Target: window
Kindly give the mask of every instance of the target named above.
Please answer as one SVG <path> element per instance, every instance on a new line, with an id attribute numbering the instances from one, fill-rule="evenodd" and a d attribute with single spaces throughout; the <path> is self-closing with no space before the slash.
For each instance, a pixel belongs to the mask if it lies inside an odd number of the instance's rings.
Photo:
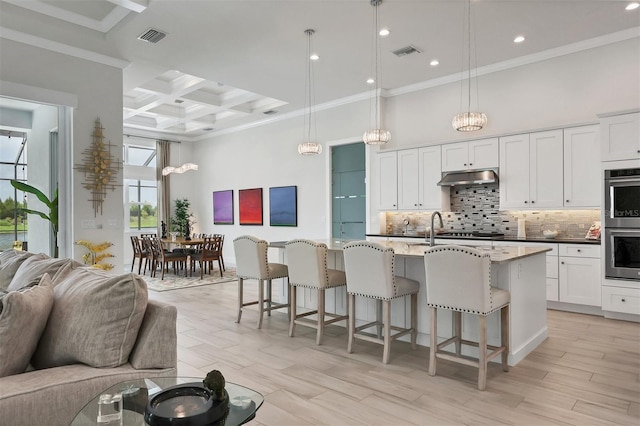
<path id="1" fill-rule="evenodd" d="M 158 223 L 157 195 L 156 166 L 156 155 L 155 144 L 149 147 L 150 143 L 146 141 L 137 141 L 135 146 L 127 139 L 123 148 L 124 158 L 124 180 L 125 188 L 124 192 L 125 202 L 125 220 L 130 231 L 157 229 Z"/>
<path id="2" fill-rule="evenodd" d="M 23 138 L 21 132 L 19 137 L 14 134 L 17 132 L 4 132 L 0 137 L 0 251 L 10 249 L 13 245 L 14 240 L 19 239 L 26 240 L 26 232 L 27 226 L 25 213 L 16 213 L 15 209 L 16 205 L 16 198 L 20 197 L 21 191 L 16 197 L 16 191 L 10 183 L 10 179 L 16 179 L 27 182 L 27 154 L 26 149 L 23 149 Z M 24 207 L 24 200 L 20 199 L 18 202 L 18 207 Z"/>

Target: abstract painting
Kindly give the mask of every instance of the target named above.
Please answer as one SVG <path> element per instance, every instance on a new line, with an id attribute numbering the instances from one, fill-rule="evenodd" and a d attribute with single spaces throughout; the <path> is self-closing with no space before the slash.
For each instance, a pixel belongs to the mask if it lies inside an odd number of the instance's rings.
<path id="1" fill-rule="evenodd" d="M 239 205 L 240 225 L 263 225 L 262 196 L 262 188 L 255 188 L 253 189 L 249 189 L 239 190 Z"/>
<path id="2" fill-rule="evenodd" d="M 234 224 L 233 190 L 226 190 L 222 191 L 213 191 L 213 214 L 214 224 Z"/>
<path id="3" fill-rule="evenodd" d="M 272 187 L 269 189 L 270 211 L 270 226 L 286 226 L 297 227 L 297 186 L 286 186 L 284 187 Z"/>

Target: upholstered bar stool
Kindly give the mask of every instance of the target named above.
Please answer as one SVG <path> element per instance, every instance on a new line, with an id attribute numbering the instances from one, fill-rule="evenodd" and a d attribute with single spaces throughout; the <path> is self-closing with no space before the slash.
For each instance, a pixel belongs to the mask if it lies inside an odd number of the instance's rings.
<path id="1" fill-rule="evenodd" d="M 427 303 L 430 309 L 430 346 L 429 375 L 435 375 L 437 358 L 445 359 L 479 368 L 478 379 L 478 390 L 484 390 L 486 386 L 487 365 L 489 361 L 502 353 L 502 369 L 508 372 L 510 292 L 491 286 L 491 261 L 488 253 L 472 248 L 453 245 L 431 247 L 424 255 L 426 273 Z M 437 344 L 437 309 L 447 309 L 453 311 L 454 336 Z M 501 311 L 501 346 L 497 347 L 487 344 L 487 332 L 486 317 L 497 310 Z M 474 342 L 462 339 L 461 332 L 461 316 L 462 312 L 478 316 L 479 332 L 479 342 Z M 461 357 L 461 344 L 478 347 L 479 356 L 477 361 Z M 445 347 L 455 342 L 455 354 L 440 351 Z"/>
<path id="2" fill-rule="evenodd" d="M 352 353 L 353 343 L 356 338 L 384 345 L 383 354 L 383 363 L 387 364 L 389 360 L 391 341 L 410 333 L 412 349 L 416 349 L 417 325 L 417 294 L 419 290 L 419 283 L 414 280 L 394 275 L 394 264 L 395 256 L 393 248 L 387 248 L 375 243 L 366 241 L 356 241 L 345 244 L 343 248 L 347 282 L 348 304 L 348 352 Z M 382 319 L 355 327 L 355 296 L 361 296 L 376 299 L 382 304 Z M 391 300 L 411 295 L 411 323 L 410 328 L 404 328 L 391 325 Z M 360 332 L 373 326 L 383 327 L 383 334 L 381 338 Z M 397 331 L 393 336 L 391 330 Z"/>
<path id="3" fill-rule="evenodd" d="M 288 298 L 287 303 L 274 303 L 272 300 L 272 280 L 280 278 L 288 278 L 288 269 L 287 265 L 276 263 L 269 263 L 267 255 L 268 243 L 265 241 L 248 235 L 244 235 L 234 239 L 234 246 L 236 262 L 236 272 L 238 280 L 238 315 L 237 322 L 240 323 L 243 307 L 257 304 L 259 313 L 258 324 L 258 329 L 262 327 L 263 315 L 265 310 L 270 317 L 272 310 L 290 307 L 289 301 L 291 300 L 290 287 L 287 282 L 288 294 Z M 258 292 L 258 301 L 243 302 L 243 285 L 245 279 L 251 279 L 258 280 L 259 285 Z M 264 284 L 265 280 L 267 287 L 267 299 L 264 298 Z"/>
<path id="4" fill-rule="evenodd" d="M 325 326 L 348 318 L 347 315 L 339 315 L 325 311 L 325 289 L 334 288 L 347 285 L 345 272 L 327 268 L 327 253 L 328 249 L 325 244 L 302 239 L 288 241 L 285 246 L 289 273 L 289 281 L 291 288 L 291 312 L 289 336 L 293 338 L 296 324 L 317 328 L 316 339 L 316 344 L 320 346 Z M 296 287 L 303 287 L 317 290 L 317 309 L 309 312 L 298 314 L 296 303 Z M 317 320 L 313 321 L 307 316 L 317 314 Z"/>

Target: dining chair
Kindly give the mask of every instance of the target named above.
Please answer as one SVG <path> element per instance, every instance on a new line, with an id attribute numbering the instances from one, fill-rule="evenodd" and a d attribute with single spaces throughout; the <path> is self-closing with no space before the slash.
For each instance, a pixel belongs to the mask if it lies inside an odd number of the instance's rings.
<path id="1" fill-rule="evenodd" d="M 257 304 L 259 313 L 257 329 L 262 328 L 263 316 L 264 311 L 270 316 L 272 310 L 290 307 L 290 286 L 288 283 L 288 266 L 283 264 L 268 262 L 267 250 L 269 244 L 265 241 L 249 235 L 244 235 L 234 239 L 234 247 L 236 263 L 236 272 L 238 280 L 238 315 L 237 322 L 240 323 L 243 307 Z M 286 278 L 288 299 L 286 303 L 276 303 L 272 301 L 272 279 Z M 258 301 L 244 302 L 243 297 L 243 286 L 246 279 L 258 280 Z M 265 301 L 264 285 L 265 281 L 267 289 L 267 298 Z"/>
<path id="2" fill-rule="evenodd" d="M 142 244 L 142 240 L 137 236 L 130 236 L 133 250 L 133 257 L 132 261 L 131 272 L 133 272 L 136 258 L 139 260 L 138 275 L 140 275 L 143 259 L 145 262 L 145 271 L 146 269 L 146 263 L 148 260 L 147 253 Z"/>
<path id="3" fill-rule="evenodd" d="M 222 270 L 225 271 L 226 271 L 226 267 L 225 267 L 223 255 L 224 239 L 224 234 L 211 234 L 212 237 L 219 237 L 221 238 L 220 249 L 220 260 L 222 264 Z"/>
<path id="4" fill-rule="evenodd" d="M 348 352 L 353 353 L 353 343 L 356 338 L 376 343 L 383 345 L 383 363 L 388 364 L 390 355 L 391 342 L 396 339 L 407 334 L 411 334 L 411 347 L 416 350 L 417 326 L 417 296 L 419 289 L 419 283 L 414 280 L 394 275 L 395 252 L 392 248 L 388 248 L 373 242 L 363 241 L 354 241 L 345 244 L 343 248 L 345 269 L 347 282 L 348 306 Z M 382 305 L 382 317 L 363 325 L 355 327 L 355 296 L 360 296 L 375 299 L 378 306 Z M 396 299 L 404 298 L 410 295 L 410 326 L 399 327 L 391 324 L 391 302 Z M 378 328 L 378 336 L 374 336 L 361 332 L 374 326 Z M 382 337 L 380 334 L 381 328 L 383 328 Z M 391 330 L 396 332 L 391 335 Z"/>
<path id="5" fill-rule="evenodd" d="M 426 273 L 427 304 L 430 311 L 430 342 L 429 375 L 435 376 L 437 359 L 443 359 L 479 368 L 477 388 L 483 391 L 486 387 L 487 366 L 489 361 L 498 355 L 502 355 L 502 370 L 508 371 L 510 305 L 510 295 L 508 291 L 491 286 L 491 263 L 490 254 L 474 248 L 451 245 L 430 247 L 424 254 L 424 261 Z M 453 311 L 453 336 L 438 344 L 437 313 L 438 309 L 445 309 Z M 477 315 L 479 319 L 479 342 L 462 339 L 461 313 Z M 499 347 L 487 345 L 487 316 L 500 310 L 501 334 L 501 343 Z M 478 357 L 477 361 L 461 355 L 461 344 L 478 347 Z M 455 343 L 455 353 L 445 352 L 440 349 Z"/>
<path id="6" fill-rule="evenodd" d="M 152 266 L 152 277 L 155 277 L 157 267 L 160 266 L 162 271 L 161 280 L 164 280 L 165 271 L 168 267 L 168 262 L 173 262 L 174 273 L 178 276 L 179 264 L 180 263 L 184 262 L 185 268 L 185 277 L 188 277 L 189 268 L 187 268 L 188 260 L 188 254 L 184 252 L 170 252 L 164 251 L 161 240 L 157 238 L 150 238 L 153 253 L 154 263 Z"/>
<path id="7" fill-rule="evenodd" d="M 212 267 L 213 261 L 218 261 L 220 277 L 223 277 L 223 270 L 221 262 L 221 239 L 218 237 L 206 237 L 201 244 L 200 244 L 195 248 L 195 252 L 190 256 L 191 260 L 191 268 L 192 274 L 196 262 L 198 262 L 200 266 L 200 278 L 202 280 L 208 265 L 209 274 L 210 276 Z"/>
<path id="8" fill-rule="evenodd" d="M 346 276 L 344 271 L 327 268 L 327 248 L 326 244 L 303 239 L 297 239 L 287 242 L 285 246 L 289 276 L 289 283 L 291 287 L 291 308 L 289 336 L 293 338 L 296 324 L 316 328 L 316 344 L 320 346 L 325 326 L 330 324 L 347 319 L 348 315 L 341 315 L 325 312 L 325 290 L 346 286 Z M 308 288 L 317 291 L 317 310 L 297 314 L 297 287 Z M 316 320 L 306 318 L 312 315 L 316 315 Z"/>

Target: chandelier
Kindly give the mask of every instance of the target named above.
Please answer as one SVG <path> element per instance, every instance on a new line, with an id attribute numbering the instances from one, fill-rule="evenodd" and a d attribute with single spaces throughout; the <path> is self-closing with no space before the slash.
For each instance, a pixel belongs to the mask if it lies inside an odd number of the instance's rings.
<path id="1" fill-rule="evenodd" d="M 452 125 L 455 130 L 462 132 L 467 132 L 481 130 L 487 125 L 487 115 L 481 112 L 471 112 L 471 9 L 470 0 L 467 0 L 467 35 L 468 47 L 467 51 L 468 67 L 468 83 L 467 112 L 465 112 L 455 115 L 452 121 Z M 477 81 L 477 71 L 476 74 L 476 102 L 479 99 Z M 461 94 L 463 87 L 463 78 L 461 73 Z"/>
<path id="2" fill-rule="evenodd" d="M 322 153 L 322 146 L 320 143 L 311 141 L 311 131 L 313 125 L 312 120 L 316 121 L 312 109 L 312 105 L 314 101 L 313 80 L 312 81 L 311 36 L 316 32 L 312 29 L 308 29 L 303 32 L 307 35 L 306 65 L 305 86 L 304 124 L 303 128 L 304 134 L 303 138 L 304 142 L 298 145 L 298 153 L 302 155 L 316 155 Z M 313 57 L 317 59 L 317 55 Z"/>
<path id="3" fill-rule="evenodd" d="M 389 131 L 380 128 L 379 93 L 380 82 L 381 76 L 379 52 L 380 51 L 379 40 L 379 6 L 383 0 L 370 0 L 370 4 L 374 7 L 374 21 L 373 25 L 374 49 L 373 55 L 374 61 L 373 65 L 374 69 L 374 88 L 371 95 L 370 102 L 370 120 L 373 124 L 372 128 L 363 133 L 363 140 L 365 144 L 372 145 L 382 145 L 387 143 L 391 140 L 391 135 Z M 375 107 L 373 108 L 373 99 L 375 99 Z"/>
<path id="4" fill-rule="evenodd" d="M 162 175 L 166 176 L 173 173 L 181 174 L 191 170 L 196 171 L 198 170 L 198 165 L 193 163 L 186 163 L 178 167 L 167 166 L 162 169 Z M 179 112 L 181 119 L 181 126 L 184 132 L 186 130 L 186 124 L 184 123 L 184 119 L 186 115 L 186 109 L 178 107 L 180 108 Z M 176 98 L 175 103 L 179 105 L 184 102 L 184 101 Z"/>

